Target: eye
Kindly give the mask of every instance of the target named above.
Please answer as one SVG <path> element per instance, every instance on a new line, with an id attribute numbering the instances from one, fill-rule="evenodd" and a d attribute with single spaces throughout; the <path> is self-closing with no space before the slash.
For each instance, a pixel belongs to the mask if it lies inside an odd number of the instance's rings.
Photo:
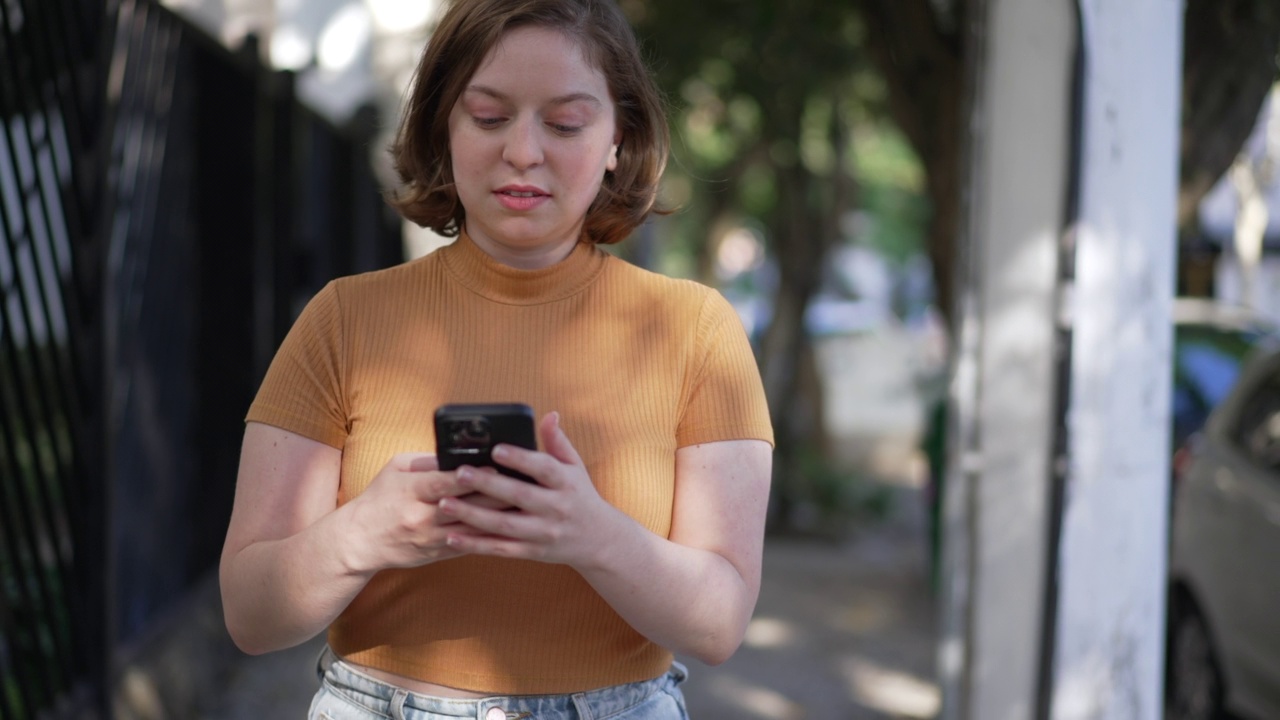
<path id="1" fill-rule="evenodd" d="M 578 134 L 582 129 L 582 127 L 555 123 L 548 123 L 548 126 L 557 134 L 564 136 L 570 136 Z"/>
<path id="2" fill-rule="evenodd" d="M 473 121 L 477 126 L 483 129 L 488 129 L 495 128 L 503 122 L 504 118 L 500 117 L 474 116 Z"/>

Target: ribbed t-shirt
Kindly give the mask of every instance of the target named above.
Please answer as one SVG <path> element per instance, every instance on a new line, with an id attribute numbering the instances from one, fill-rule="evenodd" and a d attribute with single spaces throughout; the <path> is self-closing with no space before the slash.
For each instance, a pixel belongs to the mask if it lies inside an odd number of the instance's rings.
<path id="1" fill-rule="evenodd" d="M 564 261 L 543 270 L 521 270 L 499 264 L 464 236 L 428 256 L 384 270 L 343 278 L 329 283 L 304 309 L 273 361 L 246 419 L 294 432 L 342 450 L 339 504 L 358 496 L 395 453 L 435 451 L 433 412 L 442 403 L 524 402 L 539 416 L 554 410 L 603 498 L 661 537 L 671 530 L 676 448 L 729 439 L 773 439 L 758 369 L 739 318 L 722 295 L 705 286 L 644 271 L 584 241 Z M 673 656 L 635 631 L 571 567 L 532 561 L 467 556 L 418 567 L 378 572 L 329 629 L 329 644 L 352 662 L 432 683 L 493 694 L 568 693 L 656 677 L 667 671 Z"/>

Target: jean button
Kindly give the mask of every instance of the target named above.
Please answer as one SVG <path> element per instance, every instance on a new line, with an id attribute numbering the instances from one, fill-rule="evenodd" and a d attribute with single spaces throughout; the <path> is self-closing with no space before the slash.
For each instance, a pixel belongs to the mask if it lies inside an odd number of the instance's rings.
<path id="1" fill-rule="evenodd" d="M 506 720 L 507 713 L 502 708 L 496 707 L 491 707 L 486 713 L 485 720 Z"/>

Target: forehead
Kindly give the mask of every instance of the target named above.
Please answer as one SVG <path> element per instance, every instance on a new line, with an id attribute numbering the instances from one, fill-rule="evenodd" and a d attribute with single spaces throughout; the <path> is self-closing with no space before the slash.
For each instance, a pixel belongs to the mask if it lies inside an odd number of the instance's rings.
<path id="1" fill-rule="evenodd" d="M 536 91 L 553 89 L 559 92 L 583 92 L 596 94 L 602 102 L 609 97 L 607 82 L 602 72 L 594 64 L 578 39 L 556 29 L 539 26 L 523 26 L 506 31 L 488 52 L 471 78 L 471 83 L 504 90 Z"/>

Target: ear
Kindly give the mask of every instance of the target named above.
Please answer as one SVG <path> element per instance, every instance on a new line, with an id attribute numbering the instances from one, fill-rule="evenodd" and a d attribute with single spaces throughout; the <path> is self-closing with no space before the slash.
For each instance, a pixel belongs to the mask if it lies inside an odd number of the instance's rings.
<path id="1" fill-rule="evenodd" d="M 612 144 L 610 149 L 610 153 L 606 163 L 606 170 L 611 172 L 616 169 L 618 161 L 618 153 L 622 140 L 622 133 L 620 129 L 617 129 L 612 140 Z"/>

